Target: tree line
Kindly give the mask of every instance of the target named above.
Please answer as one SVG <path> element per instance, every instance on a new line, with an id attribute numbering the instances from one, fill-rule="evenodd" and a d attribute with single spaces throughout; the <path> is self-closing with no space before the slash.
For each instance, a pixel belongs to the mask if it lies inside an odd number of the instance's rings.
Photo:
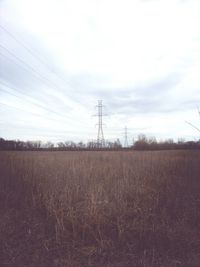
<path id="1" fill-rule="evenodd" d="M 141 133 L 138 137 L 136 142 L 134 142 L 132 148 L 134 148 L 136 150 L 160 150 L 187 149 L 200 149 L 200 139 L 197 141 L 186 141 L 182 138 L 179 138 L 176 142 L 172 139 L 169 139 L 157 141 L 155 137 L 147 137 L 146 135 L 142 134 Z"/>
<path id="2" fill-rule="evenodd" d="M 169 139 L 162 141 L 157 141 L 155 137 L 148 137 L 144 134 L 140 134 L 137 138 L 137 140 L 132 142 L 132 144 L 128 147 L 123 147 L 119 139 L 112 141 L 105 141 L 105 144 L 102 148 L 96 141 L 90 141 L 86 143 L 82 142 L 67 141 L 63 142 L 54 143 L 52 142 L 32 141 L 10 140 L 6 140 L 0 137 L 0 150 L 27 150 L 36 151 L 40 150 L 45 151 L 63 151 L 86 150 L 120 150 L 125 149 L 130 150 L 134 149 L 135 150 L 158 150 L 181 149 L 200 149 L 200 140 L 196 141 L 186 141 L 183 139 L 179 139 L 176 143 L 173 139 Z"/>
<path id="3" fill-rule="evenodd" d="M 86 143 L 82 142 L 67 141 L 63 142 L 54 143 L 49 141 L 48 142 L 36 141 L 31 141 L 11 140 L 6 140 L 2 138 L 0 138 L 0 150 L 30 150 L 34 151 L 41 150 L 45 150 L 49 151 L 50 150 L 54 151 L 73 150 L 86 150 L 107 149 L 120 149 L 123 147 L 122 146 L 118 138 L 116 141 L 110 142 L 112 141 L 105 141 L 105 146 L 101 147 L 94 141 L 90 141 Z"/>

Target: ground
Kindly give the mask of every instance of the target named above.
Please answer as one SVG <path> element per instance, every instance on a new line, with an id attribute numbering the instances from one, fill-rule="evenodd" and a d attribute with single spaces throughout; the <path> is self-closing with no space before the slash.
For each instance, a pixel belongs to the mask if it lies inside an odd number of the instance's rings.
<path id="1" fill-rule="evenodd" d="M 200 266 L 200 151 L 143 151 L 89 152 L 0 152 L 0 258 L 1 266 L 20 267 L 45 267 L 80 267 L 84 266 L 101 267 L 152 267 L 157 266 L 168 267 L 179 266 L 195 267 Z"/>

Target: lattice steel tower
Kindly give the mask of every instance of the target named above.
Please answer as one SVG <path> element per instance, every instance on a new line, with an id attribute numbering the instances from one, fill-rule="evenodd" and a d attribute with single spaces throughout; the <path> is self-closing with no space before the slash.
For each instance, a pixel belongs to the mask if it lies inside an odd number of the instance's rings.
<path id="1" fill-rule="evenodd" d="M 125 148 L 128 147 L 128 135 L 127 128 L 125 125 L 124 132 L 124 146 Z"/>
<path id="2" fill-rule="evenodd" d="M 102 117 L 104 116 L 103 111 L 103 109 L 102 100 L 98 100 L 98 105 L 96 106 L 98 109 L 98 115 L 97 113 L 98 119 L 98 127 L 97 142 L 97 146 L 100 148 L 105 147 L 105 141 L 103 131 L 103 126 Z"/>

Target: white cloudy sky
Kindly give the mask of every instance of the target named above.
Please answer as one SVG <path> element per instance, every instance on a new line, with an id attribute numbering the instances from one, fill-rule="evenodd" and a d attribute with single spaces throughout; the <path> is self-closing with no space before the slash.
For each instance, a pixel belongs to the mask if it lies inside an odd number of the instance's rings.
<path id="1" fill-rule="evenodd" d="M 184 137 L 182 138 L 195 140 L 199 139 L 199 133 L 184 121 L 188 121 L 199 127 L 200 121 L 197 110 L 200 100 L 200 0 L 64 0 L 0 0 L 1 15 L 0 26 L 0 136 L 4 138 L 29 140 L 35 139 L 58 141 L 66 140 L 85 141 L 96 138 L 97 128 L 94 128 L 98 118 L 93 117 L 98 99 L 102 99 L 105 105 L 105 124 L 104 133 L 106 139 L 123 138 L 123 127 L 128 126 L 129 141 L 142 132 L 149 136 L 155 136 L 159 139 Z"/>

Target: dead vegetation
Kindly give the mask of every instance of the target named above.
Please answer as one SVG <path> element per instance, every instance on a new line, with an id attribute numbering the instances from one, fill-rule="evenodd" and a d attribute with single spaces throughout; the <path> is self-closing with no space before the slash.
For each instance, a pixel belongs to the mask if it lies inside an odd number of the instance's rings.
<path id="1" fill-rule="evenodd" d="M 123 267 L 130 266 L 147 267 L 161 266 L 165 267 L 182 266 L 198 267 L 200 263 L 200 151 L 131 152 L 0 152 L 0 258 L 1 266 L 24 267 L 42 266 L 79 267 L 85 266 L 102 267 Z"/>

